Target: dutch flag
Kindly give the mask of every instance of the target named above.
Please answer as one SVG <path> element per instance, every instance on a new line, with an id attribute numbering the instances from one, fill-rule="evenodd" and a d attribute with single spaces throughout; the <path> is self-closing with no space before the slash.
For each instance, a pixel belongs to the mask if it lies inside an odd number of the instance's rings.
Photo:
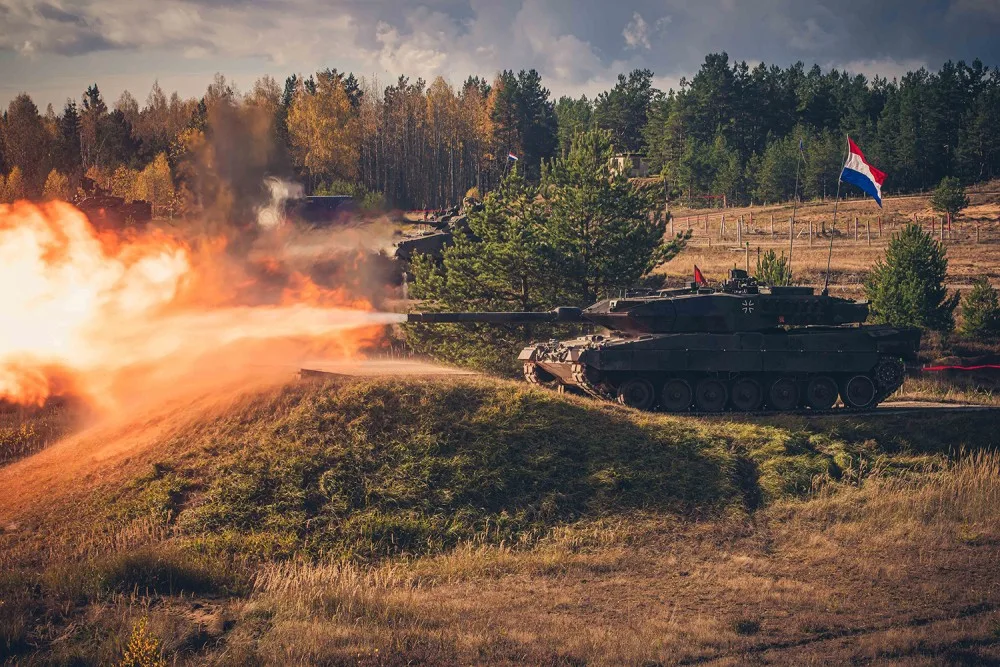
<path id="1" fill-rule="evenodd" d="M 868 163 L 863 154 L 855 142 L 848 137 L 849 149 L 848 157 L 840 177 L 841 181 L 855 185 L 871 196 L 882 208 L 882 198 L 881 193 L 882 185 L 887 175 Z"/>
<path id="2" fill-rule="evenodd" d="M 518 161 L 518 157 L 512 152 L 509 152 L 508 157 L 508 159 L 514 161 Z"/>

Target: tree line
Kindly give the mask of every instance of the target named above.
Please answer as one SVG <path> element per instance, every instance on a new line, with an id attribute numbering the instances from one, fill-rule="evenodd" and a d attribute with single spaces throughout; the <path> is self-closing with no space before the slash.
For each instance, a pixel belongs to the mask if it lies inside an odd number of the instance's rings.
<path id="1" fill-rule="evenodd" d="M 731 63 L 726 53 L 708 55 L 697 73 L 673 91 L 656 90 L 649 69 L 623 74 L 613 88 L 593 98 L 553 98 L 535 70 L 499 72 L 492 80 L 473 75 L 457 88 L 440 78 L 430 83 L 401 77 L 388 86 L 329 68 L 306 77 L 291 75 L 282 84 L 266 76 L 243 93 L 219 74 L 200 98 L 185 99 L 154 84 L 142 106 L 128 91 L 110 106 L 95 83 L 57 112 L 51 105 L 42 113 L 26 93 L 11 101 L 0 123 L 0 199 L 67 197 L 86 175 L 124 198 L 150 200 L 157 215 L 230 211 L 259 196 L 264 174 L 300 180 L 310 192 L 379 192 L 389 205 L 401 208 L 436 208 L 459 202 L 472 187 L 484 193 L 496 188 L 517 157 L 518 170 L 531 182 L 539 182 L 545 162 L 568 155 L 575 135 L 595 128 L 609 132 L 614 151 L 645 154 L 654 173 L 664 175 L 670 197 L 709 202 L 705 195 L 724 195 L 732 204 L 790 199 L 800 169 L 801 191 L 807 199 L 833 196 L 845 151 L 845 134 L 855 138 L 875 165 L 888 173 L 887 192 L 923 191 L 950 175 L 967 184 L 1000 176 L 1000 73 L 978 61 L 946 63 L 937 73 L 922 69 L 892 81 L 796 64 L 788 67 Z"/>

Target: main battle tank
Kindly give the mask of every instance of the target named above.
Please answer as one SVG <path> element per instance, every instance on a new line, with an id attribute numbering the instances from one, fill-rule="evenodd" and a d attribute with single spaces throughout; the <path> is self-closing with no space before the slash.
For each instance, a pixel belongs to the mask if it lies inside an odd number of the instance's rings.
<path id="1" fill-rule="evenodd" d="M 921 334 L 920 329 L 862 325 L 868 315 L 868 303 L 815 294 L 813 288 L 764 286 L 741 270 L 734 270 L 718 289 L 692 283 L 686 288 L 639 293 L 602 301 L 584 309 L 563 307 L 547 312 L 478 313 L 411 313 L 408 322 L 435 323 L 475 322 L 500 323 L 549 322 L 553 323 L 590 322 L 611 332 L 529 345 L 519 355 L 528 382 L 577 390 L 639 409 L 681 412 L 694 409 L 701 412 L 814 409 L 830 410 L 839 398 L 847 409 L 870 410 L 902 386 L 906 362 L 916 360 Z"/>

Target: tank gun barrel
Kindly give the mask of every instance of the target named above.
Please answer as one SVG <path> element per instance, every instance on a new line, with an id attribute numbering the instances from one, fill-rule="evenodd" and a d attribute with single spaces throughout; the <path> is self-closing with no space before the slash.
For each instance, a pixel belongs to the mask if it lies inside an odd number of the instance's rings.
<path id="1" fill-rule="evenodd" d="M 561 307 L 551 311 L 535 312 L 448 312 L 413 313 L 407 314 L 407 323 L 476 323 L 509 324 L 541 322 L 579 322 L 583 320 L 581 308 Z"/>

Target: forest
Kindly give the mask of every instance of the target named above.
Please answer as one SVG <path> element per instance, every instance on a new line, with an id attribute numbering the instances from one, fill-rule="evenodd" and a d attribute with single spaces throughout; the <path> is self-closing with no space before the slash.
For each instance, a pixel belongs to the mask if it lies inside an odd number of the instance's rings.
<path id="1" fill-rule="evenodd" d="M 884 189 L 890 194 L 928 190 L 948 175 L 968 184 L 1000 176 L 1000 72 L 979 62 L 946 62 L 937 73 L 921 69 L 892 81 L 796 63 L 788 67 L 731 61 L 726 53 L 709 54 L 696 74 L 671 91 L 656 90 L 649 69 L 620 75 L 616 86 L 592 98 L 553 98 L 537 71 L 502 71 L 492 79 L 472 75 L 458 87 L 441 78 L 429 83 L 402 77 L 388 86 L 330 68 L 308 76 L 290 75 L 283 84 L 268 76 L 258 80 L 244 93 L 219 73 L 200 98 L 186 99 L 154 83 L 143 104 L 127 91 L 110 104 L 96 83 L 58 110 L 50 105 L 42 112 L 27 93 L 12 99 L 0 124 L 0 200 L 72 198 L 84 175 L 123 198 L 150 200 L 157 217 L 230 215 L 260 199 L 265 175 L 300 181 L 311 194 L 358 194 L 373 205 L 410 209 L 438 208 L 459 202 L 472 187 L 483 193 L 497 187 L 516 157 L 520 172 L 533 182 L 541 177 L 543 163 L 567 154 L 575 136 L 592 128 L 610 132 L 615 152 L 645 154 L 654 174 L 665 177 L 665 194 L 693 205 L 717 205 L 723 194 L 730 205 L 791 199 L 799 171 L 803 198 L 833 197 L 849 134 L 862 147 L 870 161 L 889 175 Z"/>

